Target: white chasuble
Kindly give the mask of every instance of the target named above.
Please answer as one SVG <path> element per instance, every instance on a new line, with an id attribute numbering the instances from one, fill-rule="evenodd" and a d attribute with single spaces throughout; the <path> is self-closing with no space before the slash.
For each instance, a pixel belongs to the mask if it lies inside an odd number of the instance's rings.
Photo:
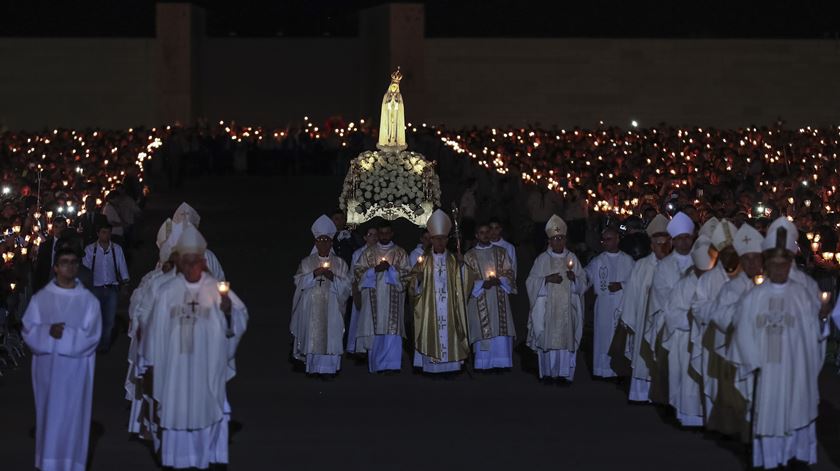
<path id="1" fill-rule="evenodd" d="M 620 307 L 624 294 L 623 287 L 629 279 L 634 263 L 633 258 L 623 252 L 610 253 L 604 252 L 594 258 L 586 268 L 587 278 L 596 295 L 594 310 L 593 343 L 593 375 L 600 377 L 612 377 L 616 376 L 610 365 L 609 349 L 620 315 Z M 614 282 L 621 283 L 623 288 L 617 291 L 609 291 L 609 285 Z"/>
<path id="2" fill-rule="evenodd" d="M 650 377 L 646 362 L 641 356 L 641 346 L 643 337 L 645 319 L 650 303 L 650 294 L 653 277 L 656 267 L 659 262 L 654 253 L 637 261 L 634 266 L 627 283 L 623 290 L 624 294 L 620 308 L 620 320 L 629 329 L 625 351 L 625 357 L 631 361 L 632 373 L 629 397 L 631 401 L 645 402 L 649 400 Z"/>

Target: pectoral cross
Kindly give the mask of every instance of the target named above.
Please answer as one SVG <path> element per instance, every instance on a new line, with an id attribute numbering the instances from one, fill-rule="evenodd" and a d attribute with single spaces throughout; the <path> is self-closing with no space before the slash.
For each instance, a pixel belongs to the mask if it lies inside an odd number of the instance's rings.
<path id="1" fill-rule="evenodd" d="M 191 312 L 194 313 L 196 312 L 196 306 L 200 305 L 199 304 L 196 300 L 193 300 L 187 303 L 191 308 Z"/>
<path id="2" fill-rule="evenodd" d="M 317 280 L 318 282 L 318 286 L 321 287 L 323 282 L 325 281 L 323 277 L 319 277 Z"/>

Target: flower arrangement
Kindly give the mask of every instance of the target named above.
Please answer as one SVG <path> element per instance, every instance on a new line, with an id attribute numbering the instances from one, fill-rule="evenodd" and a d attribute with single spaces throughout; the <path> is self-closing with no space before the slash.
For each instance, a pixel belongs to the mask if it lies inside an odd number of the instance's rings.
<path id="1" fill-rule="evenodd" d="M 440 205 L 440 183 L 433 164 L 426 160 L 421 154 L 407 151 L 394 152 L 378 151 L 365 151 L 353 160 L 339 199 L 340 208 L 347 211 L 349 224 L 358 224 L 379 216 L 389 220 L 403 217 L 423 227 L 431 214 L 432 208 Z"/>

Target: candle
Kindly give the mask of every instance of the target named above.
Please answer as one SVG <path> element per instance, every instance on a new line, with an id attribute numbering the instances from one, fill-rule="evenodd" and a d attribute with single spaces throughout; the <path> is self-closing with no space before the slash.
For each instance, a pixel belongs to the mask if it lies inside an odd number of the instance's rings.
<path id="1" fill-rule="evenodd" d="M 51 211 L 47 211 L 46 214 L 48 219 L 51 219 L 53 215 L 53 212 Z"/>
<path id="2" fill-rule="evenodd" d="M 493 270 L 489 271 L 487 276 L 489 277 L 487 278 L 492 278 L 496 276 L 495 271 L 491 271 Z"/>
<path id="3" fill-rule="evenodd" d="M 815 242 L 811 243 L 811 248 L 814 253 L 818 252 L 820 247 L 820 243 L 818 242 Z"/>
<path id="4" fill-rule="evenodd" d="M 21 226 L 19 225 L 14 225 L 13 228 L 12 227 L 14 233 L 20 233 L 21 229 Z"/>
<path id="5" fill-rule="evenodd" d="M 826 291 L 822 291 L 824 292 L 821 292 L 821 300 L 822 304 L 827 304 L 829 301 L 831 297 L 831 293 Z"/>
<path id="6" fill-rule="evenodd" d="M 224 296 L 228 295 L 230 288 L 230 283 L 226 281 L 221 281 L 217 283 L 217 287 L 219 292 L 222 296 Z"/>
<path id="7" fill-rule="evenodd" d="M 21 255 L 27 255 L 28 251 L 29 250 L 25 247 L 22 247 L 21 250 Z"/>
<path id="8" fill-rule="evenodd" d="M 834 258 L 834 254 L 831 252 L 823 252 L 822 254 L 822 258 L 827 261 L 832 261 Z"/>
<path id="9" fill-rule="evenodd" d="M 417 263 L 422 263 L 424 259 L 425 258 L 421 255 L 422 256 L 418 256 Z"/>
<path id="10" fill-rule="evenodd" d="M 760 285 L 764 282 L 765 278 L 763 275 L 756 275 L 753 279 L 755 285 Z"/>
<path id="11" fill-rule="evenodd" d="M 12 291 L 14 291 L 16 287 L 16 283 L 12 282 L 11 284 L 10 282 L 10 287 Z"/>
<path id="12" fill-rule="evenodd" d="M 330 265 L 329 261 L 325 261 L 324 263 L 323 261 L 322 267 L 325 268 L 329 268 L 330 266 Z"/>
<path id="13" fill-rule="evenodd" d="M 572 270 L 574 267 L 574 260 L 571 258 L 570 257 L 567 261 L 567 266 L 569 270 Z"/>

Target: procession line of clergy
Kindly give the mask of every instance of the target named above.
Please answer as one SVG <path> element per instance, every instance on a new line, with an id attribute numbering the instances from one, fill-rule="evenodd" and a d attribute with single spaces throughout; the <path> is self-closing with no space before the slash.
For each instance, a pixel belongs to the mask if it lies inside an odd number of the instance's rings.
<path id="1" fill-rule="evenodd" d="M 817 447 L 815 424 L 819 399 L 817 379 L 824 357 L 828 310 L 827 298 L 819 292 L 816 282 L 792 264 L 797 249 L 797 229 L 786 217 L 779 218 L 769 226 L 766 238 L 746 223 L 739 228 L 728 221 L 712 218 L 701 227 L 695 240 L 693 223 L 683 212 L 670 219 L 653 220 L 648 229 L 654 253 L 634 265 L 621 308 L 621 326 L 629 332 L 624 352 L 633 368 L 629 400 L 669 404 L 682 426 L 700 426 L 739 437 L 751 445 L 753 466 L 771 468 L 785 465 L 792 459 L 815 464 Z M 835 308 L 834 319 L 840 322 L 840 309 Z"/>
<path id="2" fill-rule="evenodd" d="M 126 380 L 126 397 L 131 403 L 128 430 L 151 441 L 163 465 L 175 468 L 206 468 L 211 464 L 228 463 L 228 427 L 231 411 L 225 385 L 236 373 L 235 352 L 247 326 L 248 315 L 246 307 L 225 281 L 221 265 L 196 227 L 200 220 L 197 212 L 184 202 L 173 217 L 164 222 L 158 233 L 159 260 L 155 269 L 146 275 L 132 295 L 129 308 L 130 326 L 129 369 Z"/>
<path id="3" fill-rule="evenodd" d="M 461 257 L 447 248 L 452 224 L 445 212 L 436 210 L 428 222 L 428 247 L 422 244 L 409 256 L 392 242 L 393 233 L 389 224 L 385 223 L 365 234 L 366 245 L 355 252 L 351 269 L 331 251 L 333 238 L 337 230 L 331 219 L 324 214 L 310 228 L 316 245 L 311 254 L 302 260 L 294 279 L 296 287 L 290 323 L 294 358 L 304 363 L 306 373 L 314 374 L 335 374 L 340 370 L 345 307 L 349 294 L 354 293 L 346 352 L 367 353 L 370 372 L 397 371 L 401 369 L 403 340 L 405 336 L 406 296 L 411 309 L 414 339 L 413 366 L 427 373 L 441 373 L 459 371 L 472 352 L 474 369 L 511 368 L 513 345 L 516 335 L 509 295 L 515 293 L 515 272 L 508 250 L 493 233 L 491 225 L 478 225 L 476 233 L 477 245 Z M 545 225 L 550 247 L 536 260 L 526 283 L 531 304 L 528 326 L 527 343 L 537 354 L 541 377 L 573 379 L 583 323 L 582 293 L 589 287 L 586 272 L 575 255 L 565 248 L 566 223 L 556 215 Z M 599 374 L 611 377 L 606 354 L 618 315 L 620 285 L 626 281 L 631 268 L 626 256 L 614 250 L 597 260 L 591 268 L 604 286 L 597 317 L 604 320 L 598 328 Z"/>

